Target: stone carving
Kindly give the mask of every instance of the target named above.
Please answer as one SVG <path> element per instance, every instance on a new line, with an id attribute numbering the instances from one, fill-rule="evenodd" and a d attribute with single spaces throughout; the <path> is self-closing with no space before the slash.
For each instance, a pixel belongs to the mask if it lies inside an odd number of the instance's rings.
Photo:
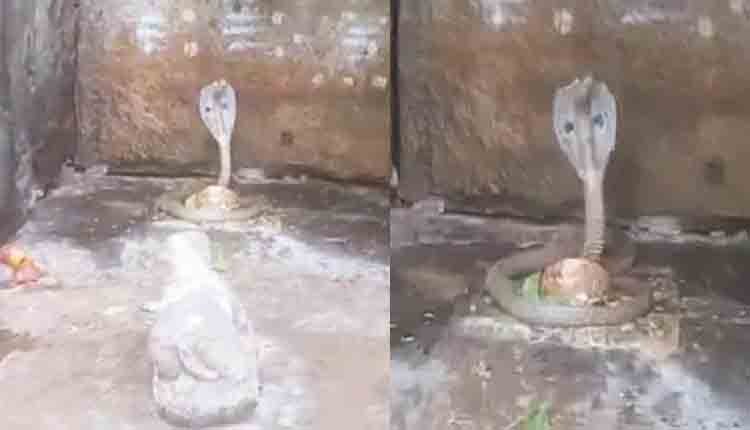
<path id="1" fill-rule="evenodd" d="M 202 89 L 200 95 L 199 107 L 201 118 L 218 145 L 221 165 L 219 177 L 216 185 L 211 185 L 198 189 L 180 190 L 165 194 L 157 200 L 156 208 L 177 217 L 196 222 L 242 221 L 261 213 L 262 205 L 259 199 L 247 199 L 243 202 L 240 198 L 230 187 L 232 166 L 231 155 L 231 139 L 235 124 L 237 107 L 235 90 L 224 79 L 212 83 Z"/>
<path id="2" fill-rule="evenodd" d="M 576 257 L 577 237 L 563 237 L 537 248 L 522 252 L 501 260 L 490 269 L 486 282 L 486 288 L 499 305 L 518 318 L 531 323 L 556 326 L 576 326 L 621 324 L 647 313 L 653 304 L 651 291 L 628 279 L 618 279 L 613 287 L 609 274 L 620 274 L 631 267 L 636 249 L 627 237 L 605 250 L 606 227 L 603 192 L 605 171 L 616 142 L 617 112 L 615 99 L 605 84 L 588 76 L 583 79 L 578 79 L 556 90 L 553 103 L 553 126 L 559 145 L 584 185 L 585 212 L 583 248 Z M 629 294 L 637 294 L 625 300 L 619 289 L 627 283 L 632 287 Z M 516 288 L 512 279 L 524 276 L 522 287 Z"/>
<path id="3" fill-rule="evenodd" d="M 167 247 L 174 269 L 174 277 L 165 289 L 161 301 L 156 308 L 158 315 L 149 335 L 148 348 L 153 365 L 152 389 L 154 399 L 161 417 L 172 425 L 194 428 L 237 423 L 248 418 L 257 405 L 259 390 L 256 348 L 252 324 L 248 319 L 244 308 L 232 291 L 210 267 L 210 238 L 202 231 L 186 231 L 173 234 L 168 240 Z"/>

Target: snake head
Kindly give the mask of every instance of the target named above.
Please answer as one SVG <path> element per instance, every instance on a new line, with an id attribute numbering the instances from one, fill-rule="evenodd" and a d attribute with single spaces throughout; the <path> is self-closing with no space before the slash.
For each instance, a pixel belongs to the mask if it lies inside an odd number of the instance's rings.
<path id="1" fill-rule="evenodd" d="M 200 95 L 199 106 L 201 118 L 213 137 L 218 141 L 220 145 L 229 145 L 235 124 L 237 105 L 235 89 L 225 80 L 219 80 L 206 86 L 201 90 Z"/>
<path id="2" fill-rule="evenodd" d="M 596 81 L 590 76 L 586 76 L 558 89 L 555 93 L 553 105 L 553 125 L 558 144 L 582 180 L 593 176 L 602 178 L 616 142 L 617 110 L 615 99 L 605 83 Z"/>

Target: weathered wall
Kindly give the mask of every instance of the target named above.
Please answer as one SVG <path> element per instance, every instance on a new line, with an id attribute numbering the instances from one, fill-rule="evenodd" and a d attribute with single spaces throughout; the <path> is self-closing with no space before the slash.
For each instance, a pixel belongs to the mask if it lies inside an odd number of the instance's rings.
<path id="1" fill-rule="evenodd" d="M 704 1 L 586 0 L 434 0 L 430 2 L 402 1 L 400 27 L 401 161 L 401 193 L 408 199 L 418 199 L 431 192 L 448 197 L 454 206 L 470 210 L 531 215 L 559 215 L 580 210 L 580 184 L 553 139 L 551 117 L 553 90 L 588 71 L 606 82 L 619 100 L 618 142 L 608 174 L 606 188 L 609 209 L 620 215 L 667 213 L 684 216 L 750 216 L 750 13 L 750 2 L 741 0 Z"/>
<path id="2" fill-rule="evenodd" d="M 74 105 L 75 55 L 77 7 L 74 0 L 3 0 L 0 4 L 0 175 L 0 242 L 5 241 L 18 227 L 33 203 L 32 191 L 43 188 L 55 180 L 64 158 L 75 153 L 75 110 Z"/>
<path id="3" fill-rule="evenodd" d="M 80 159 L 85 165 L 96 162 L 158 169 L 217 166 L 218 153 L 197 112 L 197 100 L 200 87 L 224 77 L 234 86 L 238 96 L 238 117 L 233 142 L 235 167 L 293 167 L 343 179 L 384 181 L 390 175 L 389 60 L 389 6 L 386 0 L 349 0 L 333 2 L 326 0 L 241 0 L 219 1 L 178 0 L 164 3 L 144 0 L 83 0 L 79 55 Z"/>

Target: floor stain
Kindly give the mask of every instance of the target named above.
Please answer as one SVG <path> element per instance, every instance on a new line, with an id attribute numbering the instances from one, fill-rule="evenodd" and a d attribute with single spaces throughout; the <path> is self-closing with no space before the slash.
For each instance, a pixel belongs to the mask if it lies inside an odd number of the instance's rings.
<path id="1" fill-rule="evenodd" d="M 35 342 L 33 338 L 27 334 L 18 334 L 6 329 L 0 329 L 0 363 L 10 354 L 15 351 L 29 351 L 33 349 L 35 345 Z"/>

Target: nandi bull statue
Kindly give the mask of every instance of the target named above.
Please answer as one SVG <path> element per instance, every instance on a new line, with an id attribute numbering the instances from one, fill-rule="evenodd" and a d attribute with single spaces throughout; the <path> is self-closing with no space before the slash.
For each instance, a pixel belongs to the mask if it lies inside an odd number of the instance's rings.
<path id="1" fill-rule="evenodd" d="M 210 239 L 205 232 L 196 230 L 174 232 L 166 241 L 169 263 L 172 269 L 172 278 L 166 284 L 160 301 L 150 306 L 157 314 L 148 339 L 148 350 L 153 370 L 152 379 L 153 398 L 160 416 L 169 423 L 181 427 L 198 428 L 239 423 L 249 418 L 258 403 L 259 392 L 258 353 L 253 325 L 244 307 L 230 287 L 210 266 Z"/>
<path id="2" fill-rule="evenodd" d="M 488 272 L 485 288 L 500 306 L 514 317 L 531 324 L 550 326 L 585 326 L 622 324 L 648 313 L 652 305 L 652 294 L 648 287 L 622 275 L 630 268 L 634 260 L 635 246 L 622 233 L 606 229 L 603 187 L 606 168 L 616 143 L 617 115 L 616 100 L 605 84 L 588 76 L 583 79 L 577 79 L 556 91 L 553 103 L 553 125 L 558 144 L 583 184 L 585 205 L 585 215 L 582 246 L 578 237 L 564 237 L 536 248 L 527 249 L 498 261 Z"/>

